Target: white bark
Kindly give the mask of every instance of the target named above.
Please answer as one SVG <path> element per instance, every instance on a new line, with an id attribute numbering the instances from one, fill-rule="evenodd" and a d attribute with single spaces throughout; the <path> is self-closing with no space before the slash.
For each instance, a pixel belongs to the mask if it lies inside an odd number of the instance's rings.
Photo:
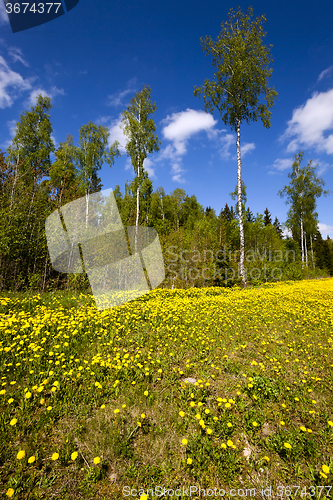
<path id="1" fill-rule="evenodd" d="M 238 119 L 237 130 L 237 153 L 238 171 L 237 175 L 238 179 L 238 208 L 239 216 L 240 238 L 240 274 L 242 278 L 243 287 L 246 287 L 246 279 L 244 265 L 244 232 L 242 212 L 241 191 L 241 162 L 240 139 L 240 126 L 242 120 Z"/>
<path id="2" fill-rule="evenodd" d="M 313 268 L 314 270 L 315 268 L 314 256 L 313 252 L 312 237 L 311 233 L 310 235 L 311 249 L 312 260 Z"/>
<path id="3" fill-rule="evenodd" d="M 301 211 L 301 243 L 302 259 L 302 269 L 304 266 L 304 250 L 303 233 L 303 215 Z"/>

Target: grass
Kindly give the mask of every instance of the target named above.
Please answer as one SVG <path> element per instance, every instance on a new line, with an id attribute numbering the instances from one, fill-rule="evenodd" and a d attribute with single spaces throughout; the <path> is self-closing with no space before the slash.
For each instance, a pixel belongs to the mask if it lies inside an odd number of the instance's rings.
<path id="1" fill-rule="evenodd" d="M 93 297 L 80 294 L 4 294 L 0 297 L 1 361 L 0 414 L 0 493 L 4 498 L 35 499 L 89 499 L 154 498 L 160 496 L 164 488 L 190 494 L 192 499 L 202 498 L 209 487 L 229 499 L 230 489 L 253 489 L 251 498 L 265 498 L 263 491 L 271 487 L 271 498 L 333 498 L 329 488 L 333 478 L 333 411 L 332 406 L 333 278 L 320 280 L 263 284 L 260 289 L 214 288 L 179 290 L 156 290 L 132 302 L 100 312 L 94 306 Z M 189 498 L 185 493 L 173 498 Z"/>

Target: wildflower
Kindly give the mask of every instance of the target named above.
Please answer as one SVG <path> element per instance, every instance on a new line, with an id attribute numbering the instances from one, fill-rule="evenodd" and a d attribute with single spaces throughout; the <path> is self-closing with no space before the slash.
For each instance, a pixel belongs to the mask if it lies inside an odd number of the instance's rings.
<path id="1" fill-rule="evenodd" d="M 103 403 L 100 408 L 103 409 L 105 408 L 105 405 Z"/>
<path id="2" fill-rule="evenodd" d="M 10 421 L 10 425 L 13 426 L 17 423 L 17 419 L 15 418 L 14 418 Z"/>
<path id="3" fill-rule="evenodd" d="M 328 421 L 328 425 L 332 427 L 333 427 L 333 422 L 332 421 Z"/>
<path id="4" fill-rule="evenodd" d="M 24 450 L 20 450 L 17 455 L 17 459 L 20 460 L 24 458 L 25 456 L 25 452 Z"/>
<path id="5" fill-rule="evenodd" d="M 257 427 L 259 424 L 258 423 L 254 421 L 253 423 L 252 421 L 252 425 L 255 427 Z"/>
<path id="6" fill-rule="evenodd" d="M 115 409 L 114 412 L 116 414 L 120 412 L 120 410 L 119 409 Z"/>
<path id="7" fill-rule="evenodd" d="M 228 440 L 227 443 L 228 446 L 231 447 L 233 446 L 233 442 L 230 440 Z"/>
<path id="8" fill-rule="evenodd" d="M 323 472 L 327 474 L 331 473 L 330 472 L 330 470 L 328 466 L 327 465 L 323 465 L 322 468 Z"/>
<path id="9" fill-rule="evenodd" d="M 266 460 L 268 463 L 270 460 L 268 456 L 264 456 L 264 458 L 263 456 L 264 460 Z"/>
<path id="10" fill-rule="evenodd" d="M 100 457 L 95 457 L 94 460 L 94 464 L 99 464 L 100 462 Z"/>
<path id="11" fill-rule="evenodd" d="M 148 500 L 148 499 L 147 495 L 143 494 L 144 495 L 141 495 L 139 500 Z"/>
<path id="12" fill-rule="evenodd" d="M 35 462 L 35 456 L 31 456 L 30 458 L 29 456 L 28 463 L 32 463 Z"/>
<path id="13" fill-rule="evenodd" d="M 8 401 L 9 405 L 10 404 L 15 400 L 12 398 L 10 398 Z"/>
<path id="14" fill-rule="evenodd" d="M 301 430 L 304 432 L 306 432 L 306 428 L 303 426 L 301 426 L 300 429 Z"/>
<path id="15" fill-rule="evenodd" d="M 51 459 L 55 461 L 56 460 L 59 458 L 59 454 L 57 453 L 53 453 L 53 454 L 51 458 Z"/>
<path id="16" fill-rule="evenodd" d="M 187 459 L 187 464 L 190 464 L 188 465 L 192 464 L 193 460 L 190 458 Z"/>
<path id="17" fill-rule="evenodd" d="M 142 420 L 143 419 L 145 418 L 145 414 L 143 412 L 141 415 Z"/>
<path id="18" fill-rule="evenodd" d="M 52 409 L 52 406 L 48 406 L 47 409 L 49 411 L 53 410 Z"/>
<path id="19" fill-rule="evenodd" d="M 7 496 L 11 498 L 12 497 L 14 493 L 14 489 L 13 488 L 9 488 L 6 493 L 6 497 Z"/>
<path id="20" fill-rule="evenodd" d="M 72 461 L 76 460 L 77 456 L 78 458 L 78 453 L 77 452 L 73 452 L 71 455 L 71 460 L 74 460 Z"/>
<path id="21" fill-rule="evenodd" d="M 223 443 L 222 442 L 221 447 L 225 449 L 227 447 L 225 443 Z"/>
<path id="22" fill-rule="evenodd" d="M 195 404 L 192 400 L 190 403 L 191 408 L 192 407 L 196 406 L 195 405 Z"/>
<path id="23" fill-rule="evenodd" d="M 182 411 L 180 411 L 179 414 L 181 417 L 184 417 L 185 415 L 186 414 Z"/>
<path id="24" fill-rule="evenodd" d="M 148 396 L 148 392 L 147 389 L 144 393 L 145 396 Z"/>
<path id="25" fill-rule="evenodd" d="M 229 421 L 227 424 L 228 427 L 232 427 L 232 425 Z"/>
<path id="26" fill-rule="evenodd" d="M 283 425 L 281 426 L 285 425 L 285 422 L 284 421 L 280 421 L 280 425 Z"/>
<path id="27" fill-rule="evenodd" d="M 182 438 L 182 444 L 184 445 L 188 444 L 188 440 L 184 438 L 183 440 Z"/>
<path id="28" fill-rule="evenodd" d="M 207 434 L 212 434 L 213 431 L 211 430 L 213 429 L 207 428 Z"/>
<path id="29" fill-rule="evenodd" d="M 210 410 L 209 409 L 205 409 L 205 413 L 208 414 L 210 413 Z"/>
<path id="30" fill-rule="evenodd" d="M 286 442 L 285 444 L 284 442 L 284 446 L 288 449 L 292 448 L 293 447 L 289 444 L 291 443 Z"/>
<path id="31" fill-rule="evenodd" d="M 31 392 L 27 392 L 25 396 L 26 400 L 27 399 L 31 398 L 31 394 L 32 396 Z"/>

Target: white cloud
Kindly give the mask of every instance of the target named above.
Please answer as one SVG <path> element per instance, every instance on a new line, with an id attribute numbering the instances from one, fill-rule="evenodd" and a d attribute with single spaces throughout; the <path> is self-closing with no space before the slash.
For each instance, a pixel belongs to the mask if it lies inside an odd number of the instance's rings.
<path id="1" fill-rule="evenodd" d="M 171 160 L 171 166 L 172 180 L 177 182 L 184 183 L 185 181 L 182 175 L 185 171 L 181 165 L 181 157 L 185 155 L 187 151 L 187 145 L 186 141 L 192 136 L 203 130 L 204 130 L 209 134 L 217 122 L 212 115 L 202 111 L 193 110 L 188 108 L 187 110 L 169 115 L 161 121 L 166 124 L 162 130 L 163 136 L 173 143 L 165 148 L 160 156 L 161 159 L 167 159 Z"/>
<path id="2" fill-rule="evenodd" d="M 315 92 L 306 102 L 306 103 L 293 111 L 292 119 L 288 123 L 288 127 L 284 134 L 280 138 L 281 141 L 289 138 L 293 138 L 287 148 L 287 152 L 295 152 L 300 146 L 309 148 L 313 147 L 319 152 L 323 152 L 329 154 L 333 154 L 333 134 L 329 135 L 325 138 L 324 133 L 333 129 L 333 89 L 321 93 Z"/>
<path id="3" fill-rule="evenodd" d="M 330 226 L 323 223 L 318 223 L 319 230 L 324 240 L 325 238 L 326 240 L 327 235 L 331 237 L 329 238 L 333 238 L 333 225 Z"/>
<path id="4" fill-rule="evenodd" d="M 25 59 L 23 57 L 22 51 L 20 48 L 14 47 L 9 47 L 8 50 L 8 52 L 12 59 L 14 63 L 17 61 L 21 62 L 24 66 L 28 67 L 29 65 Z"/>
<path id="5" fill-rule="evenodd" d="M 6 11 L 6 9 L 3 1 L 0 1 L 0 25 L 7 25 L 9 24 L 9 20 L 8 15 Z"/>
<path id="6" fill-rule="evenodd" d="M 119 150 L 122 154 L 126 152 L 125 146 L 127 142 L 127 138 L 123 132 L 122 127 L 121 129 L 122 121 L 121 123 L 122 117 L 121 113 L 117 119 L 111 121 L 111 125 L 109 127 L 109 133 L 110 133 L 108 141 L 108 146 L 110 147 L 116 139 L 119 143 Z M 102 118 L 100 121 L 107 121 Z"/>
<path id="7" fill-rule="evenodd" d="M 294 160 L 291 158 L 283 159 L 279 158 L 275 160 L 273 164 L 270 168 L 273 168 L 277 170 L 273 171 L 270 171 L 267 173 L 272 174 L 278 173 L 275 171 L 280 171 L 280 172 L 285 170 L 291 168 Z"/>
<path id="8" fill-rule="evenodd" d="M 133 78 L 128 82 L 127 89 L 123 91 L 120 91 L 109 96 L 108 95 L 108 100 L 107 105 L 110 106 L 123 106 L 124 104 L 124 99 L 128 94 L 133 93 L 135 92 L 137 80 L 136 78 Z"/>
<path id="9" fill-rule="evenodd" d="M 331 72 L 333 68 L 333 66 L 331 66 L 321 72 L 319 76 L 318 75 L 317 83 L 322 80 L 325 76 Z"/>
<path id="10" fill-rule="evenodd" d="M 31 85 L 30 81 L 25 79 L 18 73 L 11 70 L 5 60 L 1 55 L 0 58 L 0 108 L 4 109 L 4 108 L 12 106 L 14 101 L 18 96 L 18 92 L 31 89 Z M 15 94 L 12 89 L 16 90 Z"/>
<path id="11" fill-rule="evenodd" d="M 241 155 L 243 156 L 247 153 L 255 149 L 255 144 L 253 143 L 246 143 L 242 146 L 241 147 Z"/>
<path id="12" fill-rule="evenodd" d="M 44 97 L 48 97 L 52 98 L 57 95 L 59 94 L 64 95 L 64 90 L 62 89 L 58 89 L 57 87 L 53 86 L 49 91 L 39 88 L 32 90 L 28 99 L 27 104 L 31 106 L 35 106 L 39 95 L 40 94 Z"/>

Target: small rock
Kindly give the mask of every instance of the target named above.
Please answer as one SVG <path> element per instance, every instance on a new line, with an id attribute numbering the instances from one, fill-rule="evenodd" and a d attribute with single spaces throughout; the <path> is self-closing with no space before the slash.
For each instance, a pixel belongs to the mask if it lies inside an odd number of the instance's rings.
<path id="1" fill-rule="evenodd" d="M 181 381 L 186 382 L 193 384 L 197 381 L 196 379 L 189 377 L 190 378 L 186 378 Z"/>

